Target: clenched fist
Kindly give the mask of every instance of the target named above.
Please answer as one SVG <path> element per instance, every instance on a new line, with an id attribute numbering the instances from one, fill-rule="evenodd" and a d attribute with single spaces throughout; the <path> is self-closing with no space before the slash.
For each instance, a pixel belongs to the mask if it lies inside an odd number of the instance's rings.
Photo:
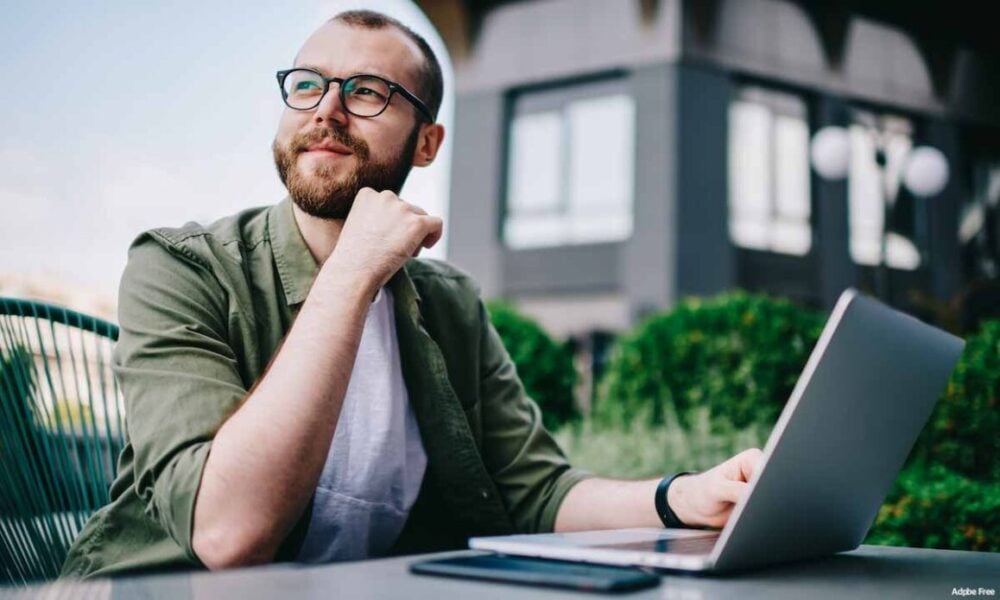
<path id="1" fill-rule="evenodd" d="M 375 290 L 383 286 L 410 258 L 418 255 L 421 248 L 430 248 L 440 240 L 443 230 L 442 218 L 427 215 L 423 209 L 403 201 L 392 191 L 379 192 L 367 187 L 360 190 L 345 221 L 334 251 L 323 266 L 357 277 Z"/>

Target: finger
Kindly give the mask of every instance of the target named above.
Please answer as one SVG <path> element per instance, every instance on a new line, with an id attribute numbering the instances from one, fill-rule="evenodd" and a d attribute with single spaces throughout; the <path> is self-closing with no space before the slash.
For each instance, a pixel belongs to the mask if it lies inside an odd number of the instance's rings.
<path id="1" fill-rule="evenodd" d="M 424 237 L 414 250 L 412 254 L 414 258 L 418 256 L 422 248 L 429 248 L 435 245 L 441 238 L 443 231 L 443 222 L 441 218 L 426 216 L 420 220 L 423 226 Z"/>
<path id="2" fill-rule="evenodd" d="M 369 195 L 373 194 L 377 195 L 380 193 L 370 187 L 366 186 L 360 189 L 356 195 L 356 199 L 357 198 L 363 195 Z"/>
<path id="3" fill-rule="evenodd" d="M 716 489 L 716 496 L 718 500 L 726 502 L 734 503 L 738 502 L 748 485 L 744 482 L 728 480 L 722 480 L 718 482 Z"/>
<path id="4" fill-rule="evenodd" d="M 428 213 L 422 208 L 414 204 L 409 203 L 401 199 L 399 199 L 403 206 L 411 212 L 425 217 Z"/>
<path id="5" fill-rule="evenodd" d="M 404 202 L 409 209 L 416 214 L 423 216 L 427 216 L 428 213 L 422 208 L 413 204 L 409 204 Z"/>
<path id="6" fill-rule="evenodd" d="M 750 481 L 754 473 L 759 467 L 762 461 L 763 454 L 761 450 L 757 448 L 752 448 L 743 452 L 738 455 L 739 460 L 740 476 L 743 481 Z"/>
<path id="7" fill-rule="evenodd" d="M 720 470 L 727 479 L 738 481 L 749 481 L 759 457 L 759 450 L 755 449 L 749 449 L 735 455 L 720 465 Z"/>
<path id="8" fill-rule="evenodd" d="M 428 217 L 428 232 L 421 244 L 422 247 L 427 248 L 433 247 L 441 238 L 443 234 L 443 220 L 438 217 Z"/>
<path id="9" fill-rule="evenodd" d="M 731 505 L 723 511 L 706 519 L 706 524 L 710 527 L 716 527 L 720 528 L 725 526 L 731 515 L 734 509 L 735 505 Z"/>

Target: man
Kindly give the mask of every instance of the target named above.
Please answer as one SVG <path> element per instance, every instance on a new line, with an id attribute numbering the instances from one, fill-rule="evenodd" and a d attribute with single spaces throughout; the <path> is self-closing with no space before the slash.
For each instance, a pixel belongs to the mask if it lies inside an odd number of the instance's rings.
<path id="1" fill-rule="evenodd" d="M 69 553 L 63 575 L 84 576 L 203 567 L 217 569 L 285 560 L 318 562 L 463 547 L 469 535 L 663 525 L 722 526 L 749 480 L 760 452 L 749 450 L 704 473 L 650 481 L 605 481 L 572 468 L 542 425 L 538 408 L 527 396 L 469 277 L 444 263 L 412 258 L 440 239 L 443 222 L 397 196 L 411 167 L 431 164 L 444 138 L 444 128 L 434 122 L 442 97 L 441 68 L 425 41 L 395 20 L 365 10 L 339 14 L 316 31 L 299 51 L 294 69 L 277 74 L 286 105 L 273 146 L 276 165 L 290 197 L 276 206 L 248 210 L 204 228 L 197 224 L 146 232 L 134 241 L 119 291 L 120 338 L 113 357 L 127 406 L 128 436 L 109 504 L 91 518 Z"/>

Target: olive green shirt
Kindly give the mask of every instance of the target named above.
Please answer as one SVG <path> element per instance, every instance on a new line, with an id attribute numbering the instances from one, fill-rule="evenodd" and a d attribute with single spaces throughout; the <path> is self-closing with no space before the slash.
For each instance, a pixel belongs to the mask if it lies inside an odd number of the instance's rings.
<path id="1" fill-rule="evenodd" d="M 216 432 L 262 375 L 307 296 L 318 269 L 296 225 L 290 198 L 276 205 L 247 210 L 204 227 L 195 223 L 145 232 L 133 242 L 121 283 L 119 299 L 120 337 L 113 353 L 113 369 L 122 389 L 127 413 L 127 444 L 120 455 L 109 503 L 93 515 L 71 548 L 63 569 L 63 576 L 95 576 L 142 571 L 204 568 L 192 549 L 193 510 L 202 472 Z M 400 357 L 409 398 L 416 415 L 429 463 L 421 491 L 392 554 L 462 548 L 469 536 L 552 531 L 559 505 L 571 487 L 587 475 L 572 468 L 544 426 L 537 405 L 528 397 L 478 295 L 478 288 L 467 275 L 441 261 L 412 259 L 387 283 L 393 295 Z M 295 557 L 310 519 L 311 503 L 279 550 L 278 561 Z"/>

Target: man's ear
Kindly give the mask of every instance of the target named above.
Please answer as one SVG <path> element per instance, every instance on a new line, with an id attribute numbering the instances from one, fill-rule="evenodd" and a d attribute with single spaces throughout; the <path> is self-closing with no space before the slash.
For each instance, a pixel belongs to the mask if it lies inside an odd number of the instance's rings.
<path id="1" fill-rule="evenodd" d="M 437 123 L 421 125 L 413 160 L 413 166 L 423 167 L 432 163 L 444 139 L 445 133 L 444 127 Z"/>

